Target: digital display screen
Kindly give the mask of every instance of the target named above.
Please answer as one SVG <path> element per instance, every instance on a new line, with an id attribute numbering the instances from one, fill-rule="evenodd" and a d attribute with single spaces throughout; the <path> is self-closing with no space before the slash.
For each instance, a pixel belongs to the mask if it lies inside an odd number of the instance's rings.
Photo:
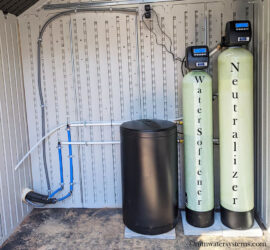
<path id="1" fill-rule="evenodd" d="M 194 50 L 193 48 L 193 53 L 198 54 L 202 53 L 206 53 L 207 51 L 207 49 L 205 48 L 195 48 Z"/>
<path id="2" fill-rule="evenodd" d="M 235 26 L 237 28 L 248 28 L 249 26 L 249 24 L 247 23 L 236 23 Z"/>

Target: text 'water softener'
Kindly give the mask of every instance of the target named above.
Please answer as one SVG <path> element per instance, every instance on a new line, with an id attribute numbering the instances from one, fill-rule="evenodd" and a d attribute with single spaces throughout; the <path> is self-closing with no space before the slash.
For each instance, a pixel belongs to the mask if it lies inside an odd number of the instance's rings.
<path id="1" fill-rule="evenodd" d="M 189 224 L 198 227 L 208 227 L 214 223 L 214 189 L 213 166 L 213 137 L 212 114 L 212 80 L 209 74 L 203 70 L 208 67 L 209 61 L 209 52 L 207 46 L 194 46 L 186 48 L 186 67 L 191 71 L 183 78 L 183 110 L 184 132 L 185 169 L 186 210 L 186 218 Z"/>

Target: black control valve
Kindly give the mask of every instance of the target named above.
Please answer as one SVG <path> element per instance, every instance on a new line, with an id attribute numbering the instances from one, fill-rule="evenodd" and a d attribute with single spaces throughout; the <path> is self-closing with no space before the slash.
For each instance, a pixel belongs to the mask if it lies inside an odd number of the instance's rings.
<path id="1" fill-rule="evenodd" d="M 145 11 L 145 14 L 144 15 L 146 19 L 150 19 L 151 17 L 151 6 L 149 5 L 145 5 L 144 7 Z"/>

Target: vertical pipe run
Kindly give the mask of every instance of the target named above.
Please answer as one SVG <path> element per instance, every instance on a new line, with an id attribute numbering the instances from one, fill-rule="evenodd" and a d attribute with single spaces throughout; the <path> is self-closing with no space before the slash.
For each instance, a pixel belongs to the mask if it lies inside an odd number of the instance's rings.
<path id="1" fill-rule="evenodd" d="M 59 192 L 63 190 L 64 186 L 63 168 L 62 155 L 62 151 L 61 144 L 59 141 L 58 146 L 59 161 L 60 173 L 60 181 L 61 183 L 59 188 L 52 193 L 49 197 L 49 199 L 56 195 Z M 57 199 L 57 201 L 62 201 L 71 196 L 73 191 L 73 169 L 72 149 L 72 146 L 73 145 L 69 144 L 69 153 L 70 171 L 70 190 L 68 194 L 61 198 Z M 71 136 L 70 127 L 68 124 L 67 129 L 68 141 L 70 144 L 71 140 Z"/>
<path id="2" fill-rule="evenodd" d="M 62 188 L 64 186 L 63 171 L 62 155 L 61 144 L 59 141 L 58 146 L 59 159 L 60 169 L 60 178 L 61 184 L 60 184 Z"/>
<path id="3" fill-rule="evenodd" d="M 69 153 L 70 169 L 70 193 L 74 192 L 73 191 L 73 166 L 72 151 L 72 146 L 70 143 L 69 148 Z M 68 142 L 71 142 L 71 137 L 70 128 L 68 125 L 67 130 L 68 138 Z"/>
<path id="4" fill-rule="evenodd" d="M 69 154 L 70 170 L 70 190 L 66 195 L 61 198 L 57 199 L 57 201 L 62 201 L 66 199 L 72 195 L 73 189 L 73 167 L 72 150 L 72 146 L 70 143 L 69 148 Z M 67 125 L 67 132 L 68 138 L 68 142 L 71 142 L 71 136 L 70 127 L 71 126 Z"/>
<path id="5" fill-rule="evenodd" d="M 41 82 L 41 46 L 42 40 L 39 36 L 37 50 L 37 56 L 38 74 L 38 90 L 40 99 L 41 111 L 42 130 L 42 138 L 45 134 L 45 107 L 44 102 L 42 89 Z M 43 156 L 44 170 L 46 178 L 48 193 L 50 196 L 51 190 L 48 169 L 47 165 L 46 152 L 46 146 L 45 139 L 42 143 Z"/>
<path id="6" fill-rule="evenodd" d="M 60 175 L 60 187 L 53 192 L 51 194 L 49 197 L 49 199 L 53 197 L 59 192 L 63 190 L 64 186 L 63 171 L 62 155 L 61 144 L 62 143 L 58 142 L 58 151 L 59 159 Z"/>

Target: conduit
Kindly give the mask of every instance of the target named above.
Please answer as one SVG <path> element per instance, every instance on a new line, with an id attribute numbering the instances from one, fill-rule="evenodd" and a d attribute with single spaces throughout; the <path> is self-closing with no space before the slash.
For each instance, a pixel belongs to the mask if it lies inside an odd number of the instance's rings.
<path id="1" fill-rule="evenodd" d="M 45 31 L 49 24 L 60 17 L 68 15 L 75 13 L 86 12 L 103 12 L 107 11 L 112 12 L 119 12 L 132 13 L 136 14 L 137 10 L 133 8 L 134 9 L 126 8 L 93 8 L 77 9 L 76 7 L 76 9 L 64 11 L 57 14 L 48 19 L 42 27 L 39 34 L 37 48 L 37 55 L 38 77 L 38 90 L 40 99 L 41 109 L 42 131 L 42 137 L 46 136 L 45 135 L 45 110 L 41 81 L 41 48 L 43 35 Z M 50 185 L 48 170 L 46 156 L 46 149 L 45 140 L 42 140 L 44 169 L 45 173 L 48 191 L 50 193 L 51 188 Z"/>
<path id="2" fill-rule="evenodd" d="M 140 4 L 146 4 L 155 3 L 158 1 L 156 0 L 135 0 L 129 1 L 131 0 L 125 0 L 123 1 L 107 1 L 101 2 L 97 1 L 91 2 L 69 3 L 57 4 L 49 4 L 43 5 L 43 9 L 47 10 L 66 9 L 83 8 L 109 6 L 121 5 Z M 169 2 L 172 0 L 160 0 L 157 2 Z M 182 0 L 173 0 L 176 1 L 184 1 Z"/>

